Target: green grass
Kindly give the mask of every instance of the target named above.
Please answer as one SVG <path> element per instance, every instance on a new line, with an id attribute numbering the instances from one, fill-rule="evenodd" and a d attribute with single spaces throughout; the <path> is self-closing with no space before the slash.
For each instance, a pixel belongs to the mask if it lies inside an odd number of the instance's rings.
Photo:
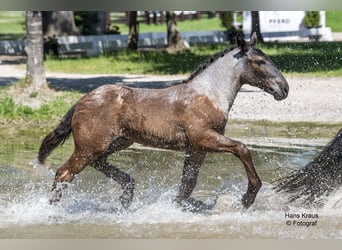
<path id="1" fill-rule="evenodd" d="M 25 24 L 25 12 L 23 11 L 0 11 L 0 40 L 4 40 L 19 39 L 23 38 L 25 36 L 25 32 L 24 28 Z"/>
<path id="2" fill-rule="evenodd" d="M 290 74 L 295 74 L 317 76 L 342 76 L 342 42 L 313 42 L 309 43 L 267 43 L 260 46 L 272 59 L 281 71 Z"/>
<path id="3" fill-rule="evenodd" d="M 91 74 L 93 73 L 100 74 L 161 74 L 165 75 L 176 74 L 188 74 L 195 70 L 197 66 L 212 55 L 230 46 L 222 43 L 215 45 L 208 45 L 194 46 L 190 50 L 176 54 L 169 54 L 159 51 L 148 51 L 128 52 L 125 50 L 119 51 L 112 54 L 97 57 L 78 59 L 52 60 L 48 60 L 45 65 L 48 71 Z M 308 43 L 269 43 L 256 45 L 270 56 L 281 71 L 288 74 L 293 74 L 317 76 L 342 76 L 342 42 L 312 42 Z"/>
<path id="4" fill-rule="evenodd" d="M 333 33 L 334 32 L 342 32 L 342 11 L 327 11 L 326 14 L 326 25 L 327 27 L 331 27 Z"/>
<path id="5" fill-rule="evenodd" d="M 191 31 L 212 30 L 224 30 L 224 27 L 221 26 L 221 22 L 219 18 L 214 18 L 208 19 L 205 17 L 203 17 L 199 20 L 188 20 L 181 22 L 179 21 L 177 22 L 178 30 L 182 32 Z M 161 23 L 156 24 L 152 24 L 148 25 L 144 23 L 140 23 L 139 26 L 139 32 L 141 33 L 154 32 L 166 32 L 167 26 L 166 28 L 166 23 L 160 24 Z M 117 24 L 120 28 L 121 35 L 122 34 L 128 34 L 128 26 L 124 24 L 120 23 L 122 24 Z"/>
<path id="6" fill-rule="evenodd" d="M 63 92 L 60 96 L 56 97 L 51 101 L 43 105 L 38 109 L 33 109 L 27 106 L 15 104 L 12 97 L 7 94 L 6 88 L 4 89 L 0 89 L 0 121 L 14 121 L 12 120 L 21 121 L 49 121 L 54 119 L 58 119 L 64 115 L 70 108 L 79 98 L 82 94 L 75 92 Z"/>

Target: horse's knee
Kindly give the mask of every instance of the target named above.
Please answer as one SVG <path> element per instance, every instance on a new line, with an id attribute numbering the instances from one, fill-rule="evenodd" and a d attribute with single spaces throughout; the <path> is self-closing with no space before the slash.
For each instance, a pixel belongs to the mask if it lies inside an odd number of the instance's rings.
<path id="1" fill-rule="evenodd" d="M 239 157 L 242 159 L 250 158 L 251 156 L 250 150 L 247 147 L 244 143 L 239 143 L 238 146 L 237 151 L 239 152 L 237 152 Z"/>

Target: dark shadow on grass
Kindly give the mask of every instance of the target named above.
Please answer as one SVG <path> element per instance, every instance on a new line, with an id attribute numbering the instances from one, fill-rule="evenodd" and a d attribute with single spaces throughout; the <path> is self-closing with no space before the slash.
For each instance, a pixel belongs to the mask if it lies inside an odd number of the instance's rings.
<path id="1" fill-rule="evenodd" d="M 131 52 L 119 51 L 107 56 L 109 60 L 114 60 L 121 57 L 128 62 L 136 63 L 138 61 L 145 65 L 144 69 L 144 73 L 149 74 L 160 74 L 164 75 L 185 74 L 189 74 L 197 69 L 196 68 L 208 58 L 213 54 L 203 55 L 199 55 L 191 51 L 187 50 L 173 54 L 169 54 L 164 51 L 156 50 L 149 50 L 147 51 L 143 50 L 138 52 Z M 128 52 L 129 56 L 126 56 Z M 133 75 L 135 73 L 132 71 Z M 216 51 L 219 52 L 220 50 Z"/>
<path id="2" fill-rule="evenodd" d="M 0 77 L 0 88 L 12 85 L 14 83 L 19 80 L 19 78 L 13 77 Z"/>
<path id="3" fill-rule="evenodd" d="M 102 85 L 108 84 L 119 83 L 123 82 L 124 78 L 122 77 L 111 76 L 107 77 L 108 76 L 104 77 L 84 78 L 47 78 L 50 87 L 58 91 L 73 91 L 88 92 Z"/>
<path id="4" fill-rule="evenodd" d="M 57 91 L 78 91 L 84 93 L 86 93 L 100 86 L 107 84 L 114 84 L 127 86 L 135 88 L 141 88 L 158 89 L 167 87 L 178 83 L 181 81 L 138 81 L 140 80 L 135 81 L 132 77 L 128 78 L 115 76 L 105 76 L 103 77 L 79 78 L 47 78 L 50 88 L 51 88 Z M 0 77 L 0 88 L 10 86 L 21 79 L 14 77 Z M 125 81 L 129 79 L 129 82 Z M 141 77 L 138 78 L 141 79 Z"/>
<path id="5" fill-rule="evenodd" d="M 84 78 L 80 79 L 64 78 L 48 78 L 49 86 L 54 89 L 58 91 L 64 91 L 68 90 L 69 91 L 73 90 L 82 92 L 86 93 L 100 86 L 107 84 L 114 84 L 121 85 L 138 88 L 148 88 L 153 89 L 164 88 L 172 85 L 180 81 L 132 81 L 132 78 L 129 78 L 114 76 L 106 76 L 104 77 Z M 126 82 L 124 81 L 130 79 L 130 82 Z"/>

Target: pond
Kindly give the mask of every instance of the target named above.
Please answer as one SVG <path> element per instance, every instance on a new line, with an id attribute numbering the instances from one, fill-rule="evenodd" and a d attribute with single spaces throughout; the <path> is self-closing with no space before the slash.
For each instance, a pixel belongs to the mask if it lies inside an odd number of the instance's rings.
<path id="1" fill-rule="evenodd" d="M 46 166 L 38 165 L 35 160 L 41 140 L 52 128 L 52 124 L 3 125 L 0 135 L 0 238 L 165 238 L 204 238 L 208 239 L 227 238 L 231 239 L 244 238 L 274 238 L 279 239 L 320 238 L 342 238 L 342 193 L 338 190 L 328 197 L 324 208 L 306 208 L 299 202 L 289 204 L 287 195 L 278 193 L 273 189 L 275 181 L 308 163 L 334 135 L 335 131 L 328 126 L 317 125 L 315 130 L 305 125 L 276 124 L 245 122 L 233 122 L 225 133 L 244 142 L 252 152 L 255 165 L 263 184 L 254 204 L 247 210 L 242 207 L 241 198 L 246 189 L 247 179 L 242 163 L 230 154 L 209 154 L 202 166 L 193 196 L 208 203 L 217 202 L 212 210 L 201 213 L 184 212 L 173 204 L 181 177 L 184 153 L 147 148 L 137 144 L 126 150 L 111 156 L 110 161 L 133 176 L 136 181 L 135 195 L 132 204 L 128 210 L 122 209 L 119 199 L 121 192 L 120 186 L 95 170 L 89 167 L 79 174 L 65 191 L 62 200 L 56 205 L 49 204 L 51 186 L 57 167 L 65 161 L 72 151 L 72 140 L 68 140 L 65 145 L 56 149 L 48 159 Z"/>

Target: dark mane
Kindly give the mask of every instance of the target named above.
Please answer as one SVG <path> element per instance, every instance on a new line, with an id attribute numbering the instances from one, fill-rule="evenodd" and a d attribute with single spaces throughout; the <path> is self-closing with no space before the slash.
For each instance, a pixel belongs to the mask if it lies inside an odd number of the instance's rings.
<path id="1" fill-rule="evenodd" d="M 226 54 L 236 48 L 234 47 L 233 47 L 229 49 L 226 49 L 223 51 L 217 53 L 212 56 L 206 60 L 201 64 L 198 67 L 187 79 L 180 82 L 181 83 L 186 83 L 191 80 L 196 76 L 205 70 L 207 67 L 218 59 L 222 57 Z"/>

